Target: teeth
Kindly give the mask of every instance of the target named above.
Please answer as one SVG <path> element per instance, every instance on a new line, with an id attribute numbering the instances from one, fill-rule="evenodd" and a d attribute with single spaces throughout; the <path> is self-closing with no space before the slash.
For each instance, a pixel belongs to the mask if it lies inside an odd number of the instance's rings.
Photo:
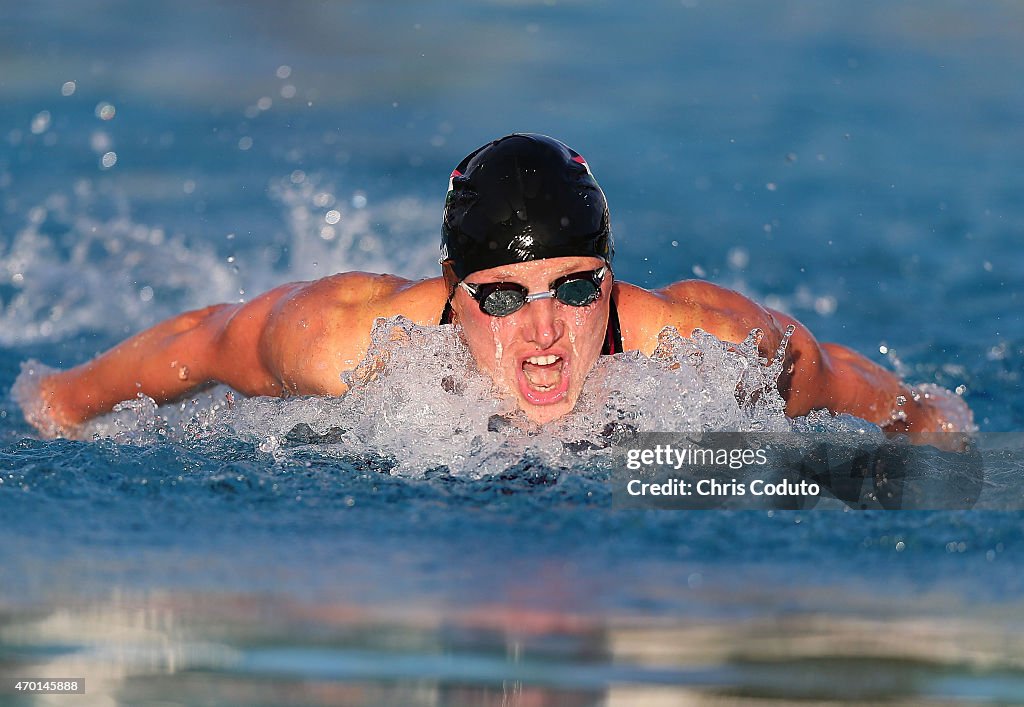
<path id="1" fill-rule="evenodd" d="M 547 355 L 543 356 L 533 356 L 526 359 L 526 362 L 531 364 L 544 366 L 553 364 L 560 359 L 559 357 L 554 355 Z"/>

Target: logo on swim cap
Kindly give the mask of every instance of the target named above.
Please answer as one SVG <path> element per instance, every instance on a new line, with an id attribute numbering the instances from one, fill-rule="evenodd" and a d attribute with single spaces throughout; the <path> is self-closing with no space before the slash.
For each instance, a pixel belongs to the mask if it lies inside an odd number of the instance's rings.
<path id="1" fill-rule="evenodd" d="M 446 203 L 453 190 L 453 181 L 455 177 L 462 176 L 462 173 L 457 169 L 451 173 L 448 184 L 448 188 L 446 194 Z"/>
<path id="2" fill-rule="evenodd" d="M 581 155 L 577 154 L 573 157 L 573 161 L 583 165 L 586 169 L 588 174 L 593 175 L 590 169 L 589 165 Z"/>
<path id="3" fill-rule="evenodd" d="M 451 174 L 447 193 L 441 243 L 442 262 L 447 279 L 457 282 L 472 272 L 508 264 L 555 257 L 588 256 L 601 258 L 610 263 L 614 250 L 607 201 L 584 157 L 559 141 L 539 134 L 513 134 L 491 142 L 468 155 Z"/>

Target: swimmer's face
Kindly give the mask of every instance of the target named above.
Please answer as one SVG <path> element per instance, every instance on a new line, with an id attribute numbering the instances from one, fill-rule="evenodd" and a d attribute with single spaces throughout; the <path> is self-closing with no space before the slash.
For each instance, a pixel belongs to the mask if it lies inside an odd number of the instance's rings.
<path id="1" fill-rule="evenodd" d="M 585 379 L 601 353 L 607 327 L 612 280 L 609 272 L 601 284 L 601 295 L 594 303 L 581 307 L 567 305 L 553 298 L 540 299 L 528 303 L 509 316 L 495 317 L 482 312 L 477 301 L 460 287 L 456 288 L 452 306 L 467 344 L 481 370 L 489 374 L 497 386 L 515 399 L 520 407 L 533 422 L 543 423 L 559 418 L 572 410 L 582 390 Z M 512 282 L 526 287 L 531 294 L 549 290 L 552 282 L 565 275 L 599 269 L 605 262 L 595 257 L 560 257 L 502 266 L 472 273 L 464 280 L 469 284 Z"/>

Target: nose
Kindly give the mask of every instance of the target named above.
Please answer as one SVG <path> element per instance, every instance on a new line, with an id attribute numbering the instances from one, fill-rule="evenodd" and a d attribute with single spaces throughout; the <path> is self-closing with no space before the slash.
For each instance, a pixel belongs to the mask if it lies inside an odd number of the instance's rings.
<path id="1" fill-rule="evenodd" d="M 535 342 L 542 349 L 548 348 L 561 339 L 565 332 L 565 326 L 556 307 L 556 299 L 546 298 L 529 302 L 523 309 L 523 319 L 524 335 L 527 341 Z"/>

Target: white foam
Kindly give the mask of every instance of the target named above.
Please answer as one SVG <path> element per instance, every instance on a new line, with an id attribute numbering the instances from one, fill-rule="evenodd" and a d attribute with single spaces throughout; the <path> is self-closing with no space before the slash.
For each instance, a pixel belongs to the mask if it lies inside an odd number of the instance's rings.
<path id="1" fill-rule="evenodd" d="M 222 387 L 180 404 L 158 408 L 147 397 L 123 403 L 113 413 L 82 426 L 75 435 L 84 438 L 101 436 L 132 444 L 226 434 L 249 440 L 262 450 L 281 458 L 293 447 L 296 425 L 306 425 L 307 436 L 324 436 L 323 452 L 351 455 L 383 455 L 396 461 L 398 473 L 416 475 L 443 465 L 457 473 L 476 476 L 498 472 L 528 455 L 550 464 L 572 463 L 564 442 L 590 442 L 595 447 L 608 446 L 603 434 L 610 423 L 625 423 L 639 431 L 784 429 L 787 425 L 780 396 L 757 357 L 756 343 L 728 345 L 705 333 L 690 340 L 666 328 L 653 358 L 633 352 L 602 358 L 592 372 L 576 410 L 565 418 L 542 428 L 532 424 L 509 401 L 501 399 L 489 378 L 478 370 L 455 326 L 419 326 L 401 317 L 376 322 L 367 358 L 346 378 L 351 390 L 342 398 L 308 397 L 287 399 L 241 398 Z M 29 381 L 34 375 L 24 371 L 18 382 L 19 401 L 26 410 L 32 406 Z M 741 383 L 746 394 L 740 400 L 735 392 Z"/>
<path id="2" fill-rule="evenodd" d="M 380 455 L 394 461 L 393 473 L 416 477 L 433 468 L 446 467 L 454 474 L 477 477 L 500 473 L 527 458 L 552 468 L 573 467 L 582 455 L 600 456 L 609 453 L 609 431 L 624 425 L 634 432 L 755 432 L 824 434 L 839 447 L 856 448 L 881 445 L 885 437 L 880 427 L 851 416 L 818 411 L 804 418 L 788 419 L 776 384 L 784 351 L 782 345 L 770 363 L 758 354 L 759 331 L 735 345 L 697 329 L 689 339 L 670 327 L 661 332 L 657 349 L 650 358 L 636 351 L 600 358 L 590 375 L 574 412 L 542 427 L 529 422 L 511 401 L 501 399 L 490 379 L 479 371 L 455 326 L 419 326 L 401 317 L 376 321 L 367 357 L 345 378 L 351 389 L 343 397 L 243 398 L 222 385 L 178 404 L 159 407 L 145 396 L 120 404 L 114 411 L 73 431 L 78 438 L 108 437 L 122 443 L 147 444 L 170 440 L 189 441 L 222 435 L 250 442 L 259 450 L 280 461 L 312 443 L 320 454 L 367 458 Z M 38 379 L 53 369 L 29 361 L 15 384 L 14 393 L 30 421 L 46 423 L 35 391 Z M 964 401 L 937 386 L 925 385 L 918 390 L 949 405 L 948 421 L 967 431 L 975 429 Z M 41 426 L 44 435 L 61 431 Z"/>
<path id="3" fill-rule="evenodd" d="M 53 421 L 48 413 L 46 403 L 39 394 L 39 388 L 41 380 L 58 369 L 47 366 L 34 359 L 21 363 L 20 372 L 11 390 L 11 396 L 21 409 L 26 421 L 36 429 L 42 436 L 50 438 L 59 436 L 65 432 Z"/>

